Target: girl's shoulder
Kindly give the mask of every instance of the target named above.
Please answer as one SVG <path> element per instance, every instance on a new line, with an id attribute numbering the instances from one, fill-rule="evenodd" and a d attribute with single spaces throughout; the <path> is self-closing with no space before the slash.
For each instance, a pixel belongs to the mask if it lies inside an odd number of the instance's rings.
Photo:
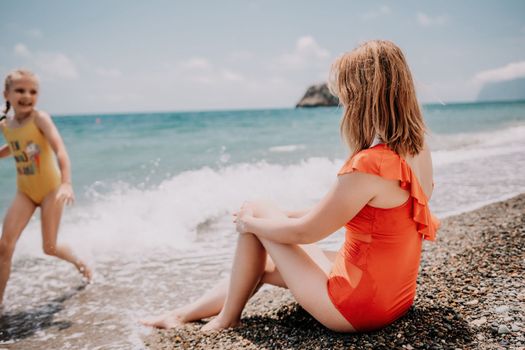
<path id="1" fill-rule="evenodd" d="M 44 111 L 38 110 L 33 111 L 34 115 L 32 117 L 34 121 L 38 128 L 43 129 L 48 128 L 46 127 L 53 123 L 52 119 L 50 115 L 50 114 Z"/>
<path id="2" fill-rule="evenodd" d="M 384 144 L 379 144 L 372 147 L 360 151 L 350 157 L 339 171 L 338 175 L 342 175 L 350 172 L 357 171 L 378 175 L 381 173 L 381 169 L 386 160 L 395 162 L 399 157 L 396 153 L 392 151 Z"/>
<path id="3" fill-rule="evenodd" d="M 35 120 L 51 120 L 51 118 L 50 114 L 46 112 L 41 110 L 36 110 L 36 109 L 33 111 Z"/>

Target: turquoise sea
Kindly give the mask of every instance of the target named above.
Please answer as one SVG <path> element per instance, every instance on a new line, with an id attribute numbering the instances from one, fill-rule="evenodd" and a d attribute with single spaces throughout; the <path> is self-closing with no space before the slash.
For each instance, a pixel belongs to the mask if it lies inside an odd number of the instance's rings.
<path id="1" fill-rule="evenodd" d="M 153 191 L 163 184 L 175 182 L 190 172 L 196 176 L 209 171 L 218 176 L 236 168 L 260 168 L 264 174 L 265 167 L 281 166 L 285 168 L 322 160 L 336 163 L 346 158 L 347 150 L 339 136 L 338 125 L 342 111 L 338 108 L 317 108 L 203 112 L 187 112 L 56 116 L 54 120 L 65 142 L 72 161 L 74 183 L 79 207 L 96 204 L 94 196 L 107 195 L 124 187 L 128 190 Z M 446 164 L 468 162 L 469 154 L 474 161 L 482 154 L 487 158 L 496 151 L 499 155 L 505 145 L 510 155 L 524 136 L 525 114 L 525 102 L 507 103 L 473 103 L 424 106 L 425 119 L 430 131 L 430 143 L 434 153 L 437 178 L 441 175 L 440 169 Z M 8 159 L 0 161 L 0 213 L 5 213 L 15 190 L 15 175 L 12 161 Z M 438 213 L 463 209 L 459 202 L 433 206 Z M 469 198 L 470 203 L 490 200 L 490 196 Z M 193 184 L 196 188 L 195 197 L 201 195 L 197 179 Z M 268 182 L 279 180 L 267 178 Z"/>
<path id="2" fill-rule="evenodd" d="M 307 208 L 320 199 L 332 183 L 348 152 L 339 135 L 339 122 L 342 112 L 340 108 L 318 108 L 314 109 L 290 109 L 55 116 L 54 120 L 64 140 L 71 158 L 77 203 L 65 211 L 59 239 L 69 243 L 94 266 L 97 272 L 95 284 L 77 291 L 78 277 L 70 266 L 42 255 L 38 214 L 33 218 L 17 246 L 13 272 L 6 294 L 7 311 L 15 325 L 4 329 L 0 326 L 0 343 L 13 349 L 53 348 L 60 344 L 62 349 L 120 349 L 141 348 L 141 335 L 148 332 L 133 321 L 139 317 L 177 306 L 210 287 L 215 280 L 228 271 L 235 236 L 230 214 L 246 199 L 271 198 L 286 208 Z M 525 192 L 525 101 L 516 102 L 427 105 L 423 107 L 425 119 L 430 131 L 428 140 L 433 153 L 435 185 L 431 208 L 441 218 Z M 5 159 L 0 162 L 0 215 L 4 216 L 15 190 L 14 161 Z M 343 237 L 338 232 L 322 244 L 337 248 Z M 60 327 L 60 322 L 69 322 L 67 327 Z"/>

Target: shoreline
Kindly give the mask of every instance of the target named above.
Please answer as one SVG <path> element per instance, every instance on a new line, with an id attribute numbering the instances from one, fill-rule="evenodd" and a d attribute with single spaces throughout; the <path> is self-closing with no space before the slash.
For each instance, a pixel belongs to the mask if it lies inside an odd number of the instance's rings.
<path id="1" fill-rule="evenodd" d="M 513 193 L 509 194 L 502 195 L 493 199 L 477 202 L 469 206 L 462 209 L 451 211 L 443 212 L 437 217 L 441 222 L 446 219 L 464 214 L 478 210 L 484 207 L 488 206 L 509 200 L 522 195 L 522 193 Z M 431 210 L 432 212 L 432 207 Z"/>
<path id="2" fill-rule="evenodd" d="M 525 194 L 520 194 L 509 199 L 484 206 L 475 210 L 443 218 L 436 242 L 424 243 L 416 300 L 406 315 L 382 330 L 360 334 L 338 334 L 325 329 L 296 304 L 287 290 L 274 287 L 262 290 L 252 298 L 244 311 L 240 327 L 213 334 L 205 334 L 198 331 L 204 322 L 192 323 L 173 330 L 152 330 L 150 334 L 143 337 L 144 345 L 149 349 L 353 349 L 367 348 L 382 349 L 525 349 L 525 279 L 523 275 L 525 243 Z"/>

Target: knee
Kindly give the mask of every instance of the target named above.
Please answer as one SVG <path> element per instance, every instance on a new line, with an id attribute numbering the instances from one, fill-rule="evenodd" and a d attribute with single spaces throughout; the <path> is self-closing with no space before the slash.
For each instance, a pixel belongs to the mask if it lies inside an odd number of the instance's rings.
<path id="1" fill-rule="evenodd" d="M 282 215 L 282 211 L 280 210 L 275 202 L 268 200 L 261 199 L 248 202 L 249 207 L 253 210 L 253 215 L 256 217 L 270 217 L 278 215 Z"/>
<path id="2" fill-rule="evenodd" d="M 15 242 L 11 242 L 4 240 L 0 240 L 0 260 L 12 259 L 10 258 L 12 257 L 14 250 L 15 246 Z"/>
<path id="3" fill-rule="evenodd" d="M 44 254 L 51 256 L 56 256 L 57 252 L 57 248 L 55 244 L 44 244 L 43 246 L 43 250 Z"/>
<path id="4" fill-rule="evenodd" d="M 260 198 L 249 202 L 255 206 L 259 207 L 263 207 L 274 206 L 277 204 L 273 201 L 268 199 Z"/>
<path id="5" fill-rule="evenodd" d="M 253 242 L 257 241 L 260 244 L 259 238 L 254 234 L 249 232 L 245 232 L 247 233 L 239 234 L 238 237 L 237 244 L 246 244 L 243 242 L 253 241 Z"/>

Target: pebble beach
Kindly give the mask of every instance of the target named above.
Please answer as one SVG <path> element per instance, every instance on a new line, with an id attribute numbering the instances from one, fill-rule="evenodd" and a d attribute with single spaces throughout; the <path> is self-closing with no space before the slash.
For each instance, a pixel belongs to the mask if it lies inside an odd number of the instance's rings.
<path id="1" fill-rule="evenodd" d="M 167 349 L 525 349 L 525 245 L 525 193 L 507 200 L 489 205 L 476 210 L 443 219 L 436 242 L 424 244 L 416 301 L 407 314 L 388 327 L 375 332 L 360 334 L 338 334 L 325 329 L 296 304 L 288 291 L 280 288 L 263 289 L 252 298 L 244 312 L 241 326 L 220 332 L 206 334 L 198 331 L 204 323 L 192 323 L 173 330 L 154 330 L 143 339 L 146 348 L 154 350 Z"/>

